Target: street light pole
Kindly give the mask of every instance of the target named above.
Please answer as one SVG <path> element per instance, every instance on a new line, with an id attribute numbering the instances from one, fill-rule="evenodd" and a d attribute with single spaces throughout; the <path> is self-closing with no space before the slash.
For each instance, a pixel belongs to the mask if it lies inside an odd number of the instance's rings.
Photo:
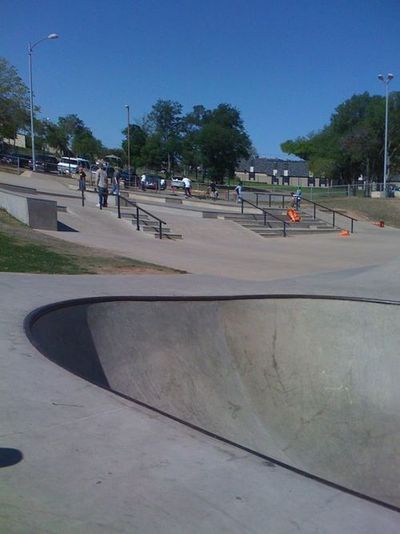
<path id="1" fill-rule="evenodd" d="M 131 177 L 130 172 L 130 160 L 131 156 L 130 147 L 130 109 L 129 105 L 125 105 L 127 112 L 127 150 L 128 154 L 127 154 L 128 174 L 128 183 L 130 184 Z"/>
<path id="2" fill-rule="evenodd" d="M 32 168 L 34 172 L 36 169 L 35 142 L 34 125 L 34 117 L 33 94 L 32 69 L 32 58 L 33 48 L 40 43 L 46 40 L 58 39 L 58 34 L 52 33 L 36 42 L 34 44 L 28 43 L 29 69 L 30 98 L 30 111 L 31 133 L 32 157 Z"/>
<path id="3" fill-rule="evenodd" d="M 385 84 L 385 129 L 384 152 L 384 159 L 383 182 L 383 187 L 384 195 L 386 198 L 387 194 L 386 186 L 388 171 L 388 167 L 387 163 L 388 157 L 387 151 L 388 153 L 388 85 L 395 75 L 388 73 L 386 78 L 380 73 L 377 78 Z"/>

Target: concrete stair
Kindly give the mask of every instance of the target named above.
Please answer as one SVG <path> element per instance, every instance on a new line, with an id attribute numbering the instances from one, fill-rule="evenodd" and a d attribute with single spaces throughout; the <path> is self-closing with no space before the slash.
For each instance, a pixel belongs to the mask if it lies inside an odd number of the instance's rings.
<path id="1" fill-rule="evenodd" d="M 286 229 L 287 235 L 312 234 L 318 233 L 321 234 L 334 232 L 338 232 L 338 227 L 334 227 L 326 221 L 318 218 L 314 219 L 311 215 L 306 212 L 299 212 L 302 219 L 299 223 L 290 223 L 286 213 L 286 210 L 277 209 L 273 210 L 267 210 L 280 219 L 278 220 L 267 215 L 265 227 L 264 225 L 264 217 L 262 213 L 258 214 L 252 214 L 228 215 L 224 218 L 241 225 L 243 227 L 256 233 L 262 237 L 278 237 L 283 235 L 283 222 L 286 222 Z"/>
<path id="2" fill-rule="evenodd" d="M 153 233 L 155 238 L 160 238 L 159 228 L 159 224 L 147 214 L 140 214 L 139 220 L 139 224 L 140 230 L 146 233 Z M 167 239 L 174 240 L 183 239 L 183 235 L 171 232 L 170 228 L 163 225 L 162 230 L 162 239 Z M 136 228 L 137 224 L 136 212 L 121 212 L 121 218 L 131 220 L 132 223 Z"/>

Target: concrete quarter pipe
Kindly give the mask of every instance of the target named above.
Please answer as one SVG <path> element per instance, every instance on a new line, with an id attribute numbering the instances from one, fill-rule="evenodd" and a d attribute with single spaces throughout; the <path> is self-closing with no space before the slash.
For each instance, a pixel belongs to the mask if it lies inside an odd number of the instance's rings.
<path id="1" fill-rule="evenodd" d="M 394 302 L 353 299 L 340 297 L 274 295 L 254 297 L 133 298 L 109 297 L 61 302 L 32 312 L 25 321 L 25 328 L 33 344 L 51 360 L 86 379 L 277 462 L 395 508 L 400 507 L 399 411 L 400 401 L 398 351 L 400 333 L 392 326 L 399 323 L 400 307 Z"/>

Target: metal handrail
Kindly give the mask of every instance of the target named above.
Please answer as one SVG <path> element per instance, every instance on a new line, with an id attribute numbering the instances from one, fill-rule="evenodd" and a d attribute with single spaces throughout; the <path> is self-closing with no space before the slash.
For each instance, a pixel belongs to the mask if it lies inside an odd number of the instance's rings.
<path id="1" fill-rule="evenodd" d="M 302 201 L 303 200 L 313 205 L 313 216 L 314 220 L 316 217 L 316 206 L 332 212 L 332 226 L 335 227 L 335 218 L 336 214 L 337 214 L 343 217 L 350 219 L 351 223 L 350 224 L 350 232 L 353 233 L 354 229 L 354 221 L 358 220 L 350 216 L 337 211 L 333 209 L 323 205 L 315 202 L 306 198 L 302 197 Z"/>
<path id="2" fill-rule="evenodd" d="M 287 223 L 279 217 L 249 201 L 242 198 L 240 198 L 241 202 L 241 212 L 243 215 L 244 211 L 244 203 L 246 203 L 257 209 L 262 211 L 264 216 L 263 218 L 264 226 L 266 226 L 266 216 L 268 215 L 273 218 L 277 220 L 283 224 L 283 236 L 286 237 L 287 233 L 286 229 Z"/>
<path id="3" fill-rule="evenodd" d="M 301 197 L 301 201 L 307 202 L 313 205 L 313 219 L 316 220 L 316 207 L 332 212 L 332 226 L 335 227 L 336 223 L 336 214 L 346 218 L 350 219 L 350 232 L 353 233 L 354 231 L 354 223 L 357 219 L 333 209 L 313 201 L 305 197 Z M 258 203 L 258 197 L 268 195 L 269 203 L 269 207 L 271 207 L 271 197 L 273 196 L 282 197 L 282 208 L 284 208 L 285 200 L 286 197 L 291 198 L 293 197 L 284 193 L 272 193 L 268 192 L 262 193 L 256 192 L 256 205 L 255 207 L 259 208 Z"/>
<path id="4" fill-rule="evenodd" d="M 136 222 L 137 230 L 140 231 L 140 212 L 143 212 L 157 221 L 159 225 L 159 238 L 162 239 L 162 225 L 167 223 L 143 208 L 140 207 L 135 203 L 124 197 L 124 201 L 136 208 Z M 121 218 L 121 214 L 120 203 L 121 196 L 119 193 L 117 196 L 117 202 L 118 218 Z"/>

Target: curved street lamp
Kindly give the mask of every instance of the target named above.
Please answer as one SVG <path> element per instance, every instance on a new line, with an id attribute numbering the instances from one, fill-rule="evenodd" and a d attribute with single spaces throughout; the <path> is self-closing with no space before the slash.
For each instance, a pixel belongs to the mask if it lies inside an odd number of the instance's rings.
<path id="1" fill-rule="evenodd" d="M 57 39 L 59 36 L 55 33 L 50 33 L 47 37 L 43 38 L 32 44 L 29 41 L 28 45 L 29 67 L 29 72 L 30 94 L 30 110 L 31 132 L 32 158 L 32 168 L 34 172 L 36 169 L 35 145 L 34 132 L 34 128 L 33 95 L 32 70 L 32 58 L 33 48 L 43 41 Z"/>
<path id="2" fill-rule="evenodd" d="M 393 73 L 388 73 L 386 78 L 380 73 L 377 78 L 385 84 L 385 130 L 384 153 L 384 160 L 383 183 L 383 188 L 384 196 L 387 196 L 386 184 L 388 172 L 387 158 L 388 140 L 388 85 L 394 77 Z"/>

